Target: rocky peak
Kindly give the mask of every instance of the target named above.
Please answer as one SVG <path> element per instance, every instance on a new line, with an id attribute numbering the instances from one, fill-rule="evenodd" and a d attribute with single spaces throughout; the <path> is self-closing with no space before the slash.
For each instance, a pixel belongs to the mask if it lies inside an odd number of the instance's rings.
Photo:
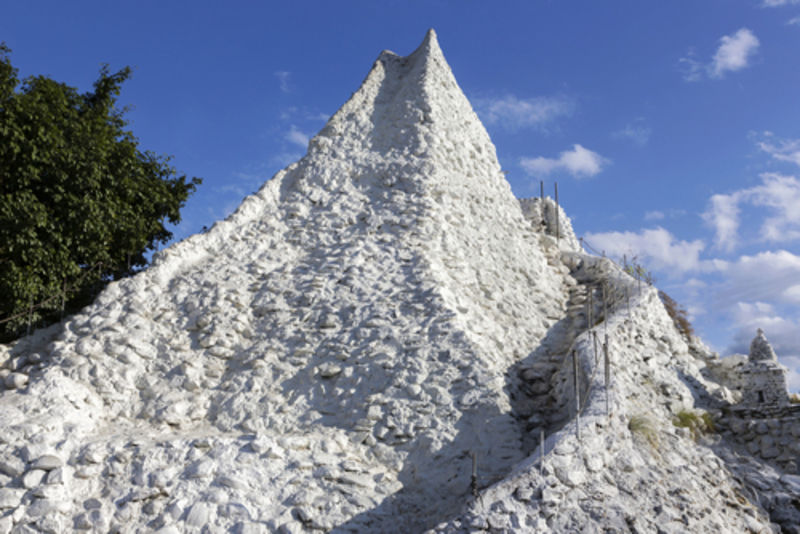
<path id="1" fill-rule="evenodd" d="M 358 90 L 310 143 L 308 154 L 273 177 L 225 221 L 164 251 L 147 271 L 108 286 L 93 304 L 54 328 L 48 336 L 21 340 L 11 353 L 0 346 L 0 375 L 9 391 L 0 392 L 0 532 L 126 531 L 193 532 L 422 532 L 445 521 L 442 532 L 591 530 L 693 532 L 764 531 L 770 522 L 742 498 L 742 488 L 712 452 L 670 421 L 711 388 L 652 287 L 640 287 L 612 261 L 561 248 L 544 232 L 558 220 L 558 242 L 572 230 L 550 202 L 529 205 L 528 221 L 500 171 L 493 144 L 456 82 L 431 30 L 420 47 L 406 58 L 384 51 Z"/>
<path id="2" fill-rule="evenodd" d="M 772 347 L 766 337 L 763 330 L 759 328 L 756 335 L 752 341 L 750 346 L 749 359 L 751 361 L 771 361 L 778 362 L 777 357 Z"/>

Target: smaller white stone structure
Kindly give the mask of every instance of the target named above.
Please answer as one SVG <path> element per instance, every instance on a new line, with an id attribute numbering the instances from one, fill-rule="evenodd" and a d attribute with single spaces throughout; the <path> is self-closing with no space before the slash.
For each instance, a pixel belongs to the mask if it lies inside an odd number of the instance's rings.
<path id="1" fill-rule="evenodd" d="M 753 406 L 766 405 L 788 405 L 788 396 L 786 380 L 786 368 L 780 364 L 774 351 L 761 329 L 757 329 L 757 334 L 751 343 L 748 361 L 741 370 L 743 387 L 741 404 Z"/>

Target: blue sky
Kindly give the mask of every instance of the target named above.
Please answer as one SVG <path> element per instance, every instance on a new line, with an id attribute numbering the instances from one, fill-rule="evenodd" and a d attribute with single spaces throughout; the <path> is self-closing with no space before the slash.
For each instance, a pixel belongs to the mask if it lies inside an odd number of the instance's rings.
<path id="1" fill-rule="evenodd" d="M 135 76 L 124 85 L 120 103 L 132 106 L 128 119 L 143 148 L 174 156 L 173 164 L 183 173 L 204 178 L 204 184 L 188 204 L 175 237 L 183 238 L 222 218 L 282 167 L 302 156 L 307 142 L 358 86 L 382 49 L 408 55 L 432 26 L 458 81 L 485 123 L 516 195 L 534 196 L 542 179 L 549 193 L 558 180 L 560 197 L 580 237 L 611 256 L 634 255 L 657 276 L 657 284 L 690 310 L 694 324 L 706 341 L 720 353 L 745 352 L 757 326 L 763 328 L 791 373 L 792 389 L 800 390 L 800 0 L 550 1 L 426 1 L 195 2 L 8 1 L 4 5 L 0 36 L 12 49 L 12 61 L 23 75 L 43 74 L 88 91 L 103 62 L 116 69 L 132 65 Z"/>

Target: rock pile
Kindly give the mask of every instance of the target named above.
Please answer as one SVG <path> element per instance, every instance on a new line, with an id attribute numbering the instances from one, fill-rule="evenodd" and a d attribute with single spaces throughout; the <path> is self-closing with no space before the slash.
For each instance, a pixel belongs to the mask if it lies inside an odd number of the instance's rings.
<path id="1" fill-rule="evenodd" d="M 501 172 L 492 143 L 457 84 L 431 30 L 418 50 L 406 57 L 382 53 L 360 88 L 310 143 L 307 155 L 272 178 L 225 221 L 162 252 L 148 271 L 109 286 L 90 307 L 47 332 L 2 349 L 4 393 L 0 394 L 0 532 L 276 532 L 567 531 L 761 532 L 771 527 L 767 507 L 728 469 L 717 442 L 676 424 L 716 398 L 702 349 L 681 339 L 653 288 L 641 288 L 610 261 L 583 254 L 566 217 L 548 199 L 517 202 Z"/>
<path id="2" fill-rule="evenodd" d="M 749 357 L 751 361 L 769 361 L 778 362 L 777 357 L 772 347 L 766 338 L 763 330 L 759 328 L 756 336 L 752 341 L 750 347 L 750 352 Z"/>
<path id="3" fill-rule="evenodd" d="M 565 307 L 568 269 L 540 249 L 541 234 L 530 228 L 501 173 L 491 141 L 452 76 L 432 32 L 416 52 L 405 58 L 383 52 L 361 87 L 311 142 L 308 155 L 277 175 L 226 221 L 161 253 L 147 273 L 111 285 L 90 308 L 66 321 L 52 336 L 24 349 L 45 354 L 50 363 L 13 394 L 3 395 L 1 458 L 15 466 L 3 483 L 11 489 L 0 525 L 56 531 L 68 528 L 104 531 L 135 528 L 300 531 L 306 529 L 417 530 L 457 511 L 469 491 L 472 453 L 480 459 L 480 480 L 499 480 L 523 457 L 521 430 L 512 412 L 504 370 L 535 347 Z M 44 454 L 62 459 L 63 474 L 51 480 L 34 464 Z"/>

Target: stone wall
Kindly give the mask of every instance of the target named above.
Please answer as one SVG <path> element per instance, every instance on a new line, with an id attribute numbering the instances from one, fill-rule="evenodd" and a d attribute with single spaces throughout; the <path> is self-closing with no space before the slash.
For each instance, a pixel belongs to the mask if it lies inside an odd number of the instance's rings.
<path id="1" fill-rule="evenodd" d="M 776 464 L 787 473 L 799 473 L 798 468 L 800 461 L 800 405 L 755 409 L 731 408 L 725 410 L 722 417 L 716 421 L 720 434 L 749 453 Z"/>
<path id="2" fill-rule="evenodd" d="M 786 383 L 785 370 L 778 362 L 764 361 L 750 361 L 741 371 L 743 380 L 746 385 L 742 391 L 742 404 L 748 404 L 752 406 L 767 405 L 788 405 L 788 397 Z"/>

